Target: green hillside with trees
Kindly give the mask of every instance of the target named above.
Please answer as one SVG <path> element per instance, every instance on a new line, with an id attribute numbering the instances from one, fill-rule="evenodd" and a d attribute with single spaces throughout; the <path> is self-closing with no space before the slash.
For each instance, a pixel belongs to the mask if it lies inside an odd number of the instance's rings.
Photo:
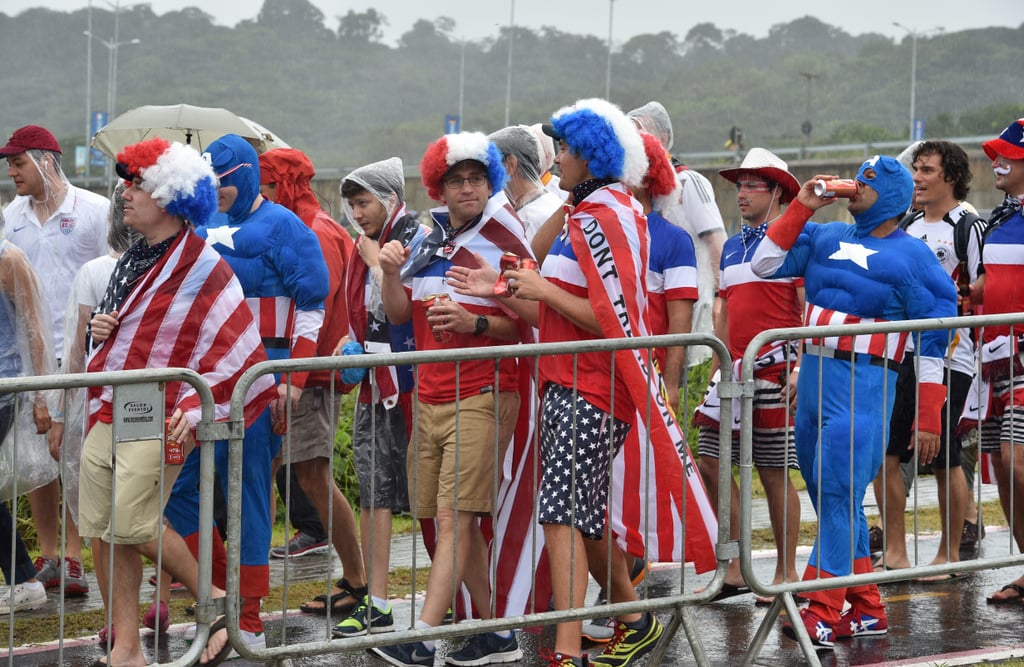
<path id="1" fill-rule="evenodd" d="M 416 22 L 392 47 L 381 42 L 387 18 L 373 9 L 341 15 L 337 31 L 326 29 L 324 14 L 306 0 L 266 0 L 256 18 L 231 27 L 215 25 L 209 15 L 196 7 L 157 16 L 148 4 L 135 5 L 120 11 L 118 41 L 141 40 L 119 47 L 116 107 L 120 112 L 142 104 L 189 104 L 226 107 L 261 123 L 309 154 L 320 168 L 344 168 L 394 154 L 415 165 L 426 144 L 442 132 L 444 115 L 457 113 L 462 55 L 465 63 L 463 128 L 491 131 L 504 125 L 509 39 L 513 39 L 511 122 L 533 123 L 543 120 L 555 109 L 580 97 L 604 96 L 608 44 L 601 37 L 568 33 L 554 27 L 504 29 L 490 39 L 461 43 L 456 38 L 456 21 L 446 17 L 426 17 Z M 711 24 L 699 24 L 680 37 L 668 26 L 652 24 L 652 32 L 615 46 L 611 71 L 611 100 L 628 109 L 655 98 L 663 102 L 675 119 L 677 152 L 721 150 L 732 125 L 743 128 L 745 145 L 800 146 L 802 123 L 812 121 L 811 145 L 901 139 L 908 136 L 911 38 L 895 41 L 879 34 L 852 35 L 809 16 L 772 27 L 767 37 L 757 38 Z M 1024 25 L 1018 27 L 946 32 L 918 39 L 917 115 L 926 119 L 928 136 L 960 136 L 997 133 L 1012 118 L 1023 115 Z M 2 135 L 27 122 L 47 125 L 65 142 L 81 143 L 85 127 L 86 9 L 68 13 L 36 8 L 12 17 L 0 12 L 0 57 L 4 61 Z M 108 49 L 94 41 L 92 98 L 94 110 L 106 110 Z M 92 33 L 109 41 L 113 34 L 113 12 L 95 6 Z M 808 119 L 807 80 L 812 80 Z"/>

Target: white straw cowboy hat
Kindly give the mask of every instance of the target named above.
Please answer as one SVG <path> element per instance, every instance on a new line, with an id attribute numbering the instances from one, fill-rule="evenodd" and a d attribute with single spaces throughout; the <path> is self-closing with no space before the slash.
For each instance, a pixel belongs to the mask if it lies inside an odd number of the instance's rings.
<path id="1" fill-rule="evenodd" d="M 740 175 L 745 172 L 754 173 L 779 184 L 784 194 L 782 201 L 785 202 L 794 199 L 802 186 L 799 182 L 788 170 L 788 164 L 770 151 L 759 147 L 754 147 L 745 156 L 739 167 L 720 170 L 719 174 L 728 181 L 736 183 Z"/>

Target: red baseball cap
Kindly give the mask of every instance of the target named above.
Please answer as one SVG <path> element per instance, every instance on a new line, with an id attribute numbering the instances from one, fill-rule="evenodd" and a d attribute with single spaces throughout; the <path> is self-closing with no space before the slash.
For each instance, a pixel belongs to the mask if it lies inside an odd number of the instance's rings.
<path id="1" fill-rule="evenodd" d="M 52 133 L 43 127 L 35 125 L 28 125 L 15 130 L 8 140 L 7 144 L 0 149 L 0 158 L 25 152 L 29 150 L 44 150 L 58 153 L 62 152 L 56 139 Z"/>
<path id="2" fill-rule="evenodd" d="M 988 158 L 995 161 L 996 155 L 1013 160 L 1024 160 L 1024 117 L 1011 123 L 997 138 L 982 143 L 982 147 Z"/>

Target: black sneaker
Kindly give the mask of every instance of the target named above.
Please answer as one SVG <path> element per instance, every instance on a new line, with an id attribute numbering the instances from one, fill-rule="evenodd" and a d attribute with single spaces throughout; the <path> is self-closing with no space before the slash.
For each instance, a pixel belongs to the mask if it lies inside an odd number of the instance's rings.
<path id="1" fill-rule="evenodd" d="M 882 551 L 884 546 L 884 530 L 879 526 L 871 526 L 869 529 L 869 550 L 873 553 Z"/>
<path id="2" fill-rule="evenodd" d="M 392 608 L 389 603 L 386 610 L 378 608 L 367 594 L 352 611 L 347 618 L 337 624 L 332 631 L 333 637 L 352 637 L 364 635 L 368 633 L 373 634 L 394 631 L 394 622 Z"/>
<path id="3" fill-rule="evenodd" d="M 412 642 L 405 644 L 370 648 L 370 652 L 388 663 L 397 667 L 434 667 L 435 650 L 427 648 L 423 642 Z"/>
<path id="4" fill-rule="evenodd" d="M 500 663 L 514 662 L 519 660 L 524 656 L 513 631 L 509 636 L 503 637 L 497 633 L 485 633 L 473 636 L 462 648 L 447 655 L 446 664 L 464 667 L 470 667 Z"/>
<path id="5" fill-rule="evenodd" d="M 639 586 L 645 579 L 649 571 L 649 564 L 645 558 L 635 558 L 630 573 L 631 582 L 634 588 Z"/>
<path id="6" fill-rule="evenodd" d="M 961 536 L 959 548 L 967 551 L 976 549 L 985 535 L 984 525 L 980 522 L 976 524 L 972 523 L 965 519 Z"/>

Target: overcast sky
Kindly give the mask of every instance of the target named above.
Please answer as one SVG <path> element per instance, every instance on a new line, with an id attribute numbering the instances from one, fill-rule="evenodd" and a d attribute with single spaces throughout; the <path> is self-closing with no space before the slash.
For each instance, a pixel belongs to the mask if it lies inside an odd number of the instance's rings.
<path id="1" fill-rule="evenodd" d="M 921 34 L 941 25 L 947 32 L 989 26 L 1017 27 L 1023 20 L 1014 9 L 1020 0 L 976 0 L 942 3 L 931 0 L 858 0 L 854 2 L 814 2 L 787 0 L 731 0 L 727 2 L 697 2 L 693 0 L 614 0 L 509 0 L 479 0 L 469 3 L 464 0 L 311 0 L 324 13 L 328 27 L 337 27 L 336 17 L 353 10 L 360 13 L 373 6 L 389 20 L 384 41 L 391 44 L 419 18 L 433 20 L 442 15 L 456 20 L 455 38 L 478 39 L 495 36 L 501 26 L 508 25 L 514 5 L 514 24 L 536 29 L 548 24 L 566 32 L 597 35 L 606 40 L 609 28 L 609 7 L 614 18 L 613 42 L 621 43 L 637 34 L 671 31 L 681 39 L 697 23 L 712 22 L 721 29 L 731 29 L 763 38 L 771 26 L 810 14 L 853 35 L 872 31 L 901 39 L 907 32 L 891 24 L 896 21 Z M 231 26 L 244 19 L 254 18 L 262 5 L 262 0 L 237 0 L 214 2 L 191 0 L 153 0 L 149 3 L 157 14 L 192 6 L 202 6 L 218 23 Z M 3 0 L 0 11 L 14 16 L 27 8 L 40 6 L 59 11 L 71 11 L 88 6 L 88 0 Z M 115 2 L 92 0 L 95 7 L 109 9 Z M 122 7 L 137 3 L 121 0 Z"/>

